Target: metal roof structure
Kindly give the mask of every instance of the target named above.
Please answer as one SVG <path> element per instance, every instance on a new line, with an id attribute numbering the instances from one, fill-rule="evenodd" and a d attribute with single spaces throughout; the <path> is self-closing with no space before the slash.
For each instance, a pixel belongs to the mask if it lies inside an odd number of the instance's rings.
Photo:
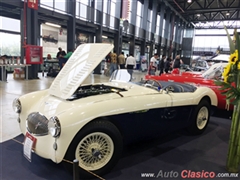
<path id="1" fill-rule="evenodd" d="M 240 26 L 240 0 L 162 0 L 167 4 L 168 4 L 184 18 L 187 22 L 192 23 L 194 24 L 196 29 L 203 28 L 222 28 L 224 24 L 225 25 L 229 28 L 239 28 Z"/>
<path id="2" fill-rule="evenodd" d="M 221 28 L 225 25 L 229 28 L 240 28 L 240 0 L 158 0 L 159 3 L 164 2 L 168 6 L 178 15 L 186 22 L 194 25 L 196 29 L 203 29 L 201 28 L 209 29 L 213 29 Z M 16 1 L 9 1 L 6 3 L 0 2 L 0 8 L 1 16 L 9 17 L 17 19 L 20 19 L 21 10 L 23 7 L 23 2 L 14 0 Z M 55 22 L 62 22 L 67 17 L 59 13 L 55 12 L 55 13 L 51 15 Z M 43 8 L 39 10 L 39 18 L 43 20 L 48 20 L 49 16 Z"/>

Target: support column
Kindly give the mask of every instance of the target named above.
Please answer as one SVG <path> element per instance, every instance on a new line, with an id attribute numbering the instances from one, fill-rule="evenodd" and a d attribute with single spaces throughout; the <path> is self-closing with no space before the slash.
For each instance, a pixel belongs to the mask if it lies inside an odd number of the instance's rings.
<path id="1" fill-rule="evenodd" d="M 132 11 L 131 15 L 130 19 L 131 17 L 131 22 L 134 26 L 133 27 L 133 32 L 135 32 L 136 22 L 137 6 L 137 1 L 132 1 Z M 134 56 L 135 46 L 135 37 L 133 34 L 131 38 L 130 38 L 129 53 L 129 54 L 133 54 Z"/>
<path id="2" fill-rule="evenodd" d="M 135 37 L 132 37 L 130 40 L 129 53 L 129 54 L 133 54 L 134 57 L 135 45 Z M 135 26 L 134 29 L 135 31 Z"/>
<path id="3" fill-rule="evenodd" d="M 177 39 L 179 31 L 179 26 L 180 20 L 179 16 L 176 16 L 176 21 L 175 19 L 176 25 L 176 29 L 174 37 L 173 42 L 175 45 L 174 46 L 175 48 L 173 52 L 173 57 L 175 57 L 178 49 L 179 47 L 179 43 L 177 43 Z"/>
<path id="4" fill-rule="evenodd" d="M 118 56 L 122 51 L 122 37 L 123 27 L 121 26 L 119 26 L 119 29 L 115 35 L 114 40 L 114 49 L 116 52 Z"/>
<path id="5" fill-rule="evenodd" d="M 118 56 L 119 55 L 120 55 L 122 51 L 122 43 L 123 29 L 122 25 L 119 19 L 117 19 L 118 23 L 117 22 L 118 26 L 118 30 L 115 37 L 114 38 L 114 48 Z M 116 17 L 122 17 L 122 7 L 123 2 L 119 1 L 118 3 L 118 0 L 116 4 L 120 9 L 120 11 L 117 11 L 116 10 L 115 14 Z M 118 13 L 117 14 L 116 12 L 120 12 Z"/>
<path id="6" fill-rule="evenodd" d="M 76 0 L 68 0 L 67 3 L 67 9 L 69 14 L 70 12 L 71 16 L 69 16 L 69 20 L 67 22 L 67 51 L 72 50 L 72 52 L 75 48 L 76 34 L 76 7 L 75 9 L 76 5 Z"/>
<path id="7" fill-rule="evenodd" d="M 163 35 L 162 37 L 163 27 L 164 14 L 165 8 L 165 3 L 161 3 L 160 6 L 160 19 L 159 28 L 160 26 L 159 31 L 159 42 L 160 46 L 159 46 L 158 51 L 159 57 L 161 53 L 162 43 L 162 39 Z"/>
<path id="8" fill-rule="evenodd" d="M 175 16 L 176 16 L 174 12 L 172 12 L 171 22 L 171 26 L 170 29 L 171 27 L 170 32 L 170 40 L 169 38 L 170 42 L 168 54 L 168 56 L 172 53 L 173 47 L 173 36 L 175 25 Z"/>
<path id="9" fill-rule="evenodd" d="M 96 37 L 96 43 L 102 43 L 102 33 L 103 29 L 102 31 L 103 17 L 103 0 L 100 6 L 99 4 L 98 7 L 100 10 L 98 12 L 99 18 L 98 16 L 100 24 L 97 26 Z M 101 62 L 94 70 L 94 74 L 101 74 Z"/>
<path id="10" fill-rule="evenodd" d="M 190 64 L 190 62 L 192 55 L 193 45 L 194 29 L 194 28 L 190 26 L 192 25 L 187 24 L 189 25 L 184 28 L 186 28 L 185 31 L 183 38 L 182 45 L 182 58 L 185 64 Z"/>
<path id="11" fill-rule="evenodd" d="M 171 9 L 167 8 L 166 12 L 167 12 L 166 14 L 165 27 L 164 33 L 165 43 L 164 53 L 166 56 L 167 52 L 168 47 L 169 49 L 168 41 L 170 40 L 169 37 L 169 27 L 170 25 L 171 11 L 172 13 Z"/>
<path id="12" fill-rule="evenodd" d="M 38 22 L 38 11 L 33 9 L 31 9 L 27 7 L 26 10 L 26 37 L 27 35 L 26 43 L 29 45 L 39 45 L 37 44 L 40 32 L 40 26 Z M 33 64 L 28 68 L 28 78 L 31 79 L 38 79 L 38 75 L 39 65 Z M 21 57 L 21 61 L 22 63 L 25 55 Z M 22 25 L 23 27 L 23 24 Z M 24 50 L 25 52 L 25 49 Z"/>
<path id="13" fill-rule="evenodd" d="M 24 36 L 25 35 L 24 32 L 24 11 L 22 8 L 21 13 L 21 21 L 20 22 L 21 36 L 20 50 L 21 52 L 20 51 L 21 56 L 19 57 L 24 57 L 25 55 L 24 40 L 25 39 Z M 21 63 L 23 63 L 23 58 L 21 58 Z"/>
<path id="14" fill-rule="evenodd" d="M 147 29 L 148 13 L 149 4 L 149 0 L 144 0 L 143 11 L 143 17 L 142 24 L 141 28 L 143 29 L 143 37 L 141 38 L 145 39 L 141 42 L 140 48 L 141 47 L 140 51 L 141 55 L 145 55 L 146 39 L 148 38 L 146 37 L 147 31 L 146 33 Z M 151 33 L 150 31 L 149 33 Z"/>
<path id="15" fill-rule="evenodd" d="M 151 23 L 152 21 L 151 28 L 151 33 L 150 31 L 151 35 L 151 41 L 153 45 L 152 50 L 153 48 L 153 51 L 151 55 L 153 55 L 155 50 L 155 41 L 156 43 L 155 39 L 155 35 L 154 37 L 156 29 L 157 13 L 157 6 L 158 8 L 157 3 L 157 1 L 151 1 L 152 5 L 152 16 Z"/>

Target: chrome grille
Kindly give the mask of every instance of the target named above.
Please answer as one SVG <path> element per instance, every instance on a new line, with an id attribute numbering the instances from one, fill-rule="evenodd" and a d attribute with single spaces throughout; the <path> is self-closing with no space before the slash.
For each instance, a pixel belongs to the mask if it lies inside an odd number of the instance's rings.
<path id="1" fill-rule="evenodd" d="M 26 126 L 27 126 L 27 130 L 32 134 L 41 136 L 49 134 L 48 133 L 48 119 L 43 115 L 37 112 L 36 112 L 29 114 L 29 115 L 27 119 Z"/>

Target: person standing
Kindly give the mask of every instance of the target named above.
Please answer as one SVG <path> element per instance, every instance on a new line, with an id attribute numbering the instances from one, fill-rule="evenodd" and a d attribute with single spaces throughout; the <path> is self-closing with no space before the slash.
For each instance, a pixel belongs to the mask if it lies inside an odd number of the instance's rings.
<path id="1" fill-rule="evenodd" d="M 184 63 L 183 62 L 180 58 L 180 54 L 179 56 L 178 54 L 173 62 L 173 69 L 180 68 L 180 65 Z"/>
<path id="2" fill-rule="evenodd" d="M 172 55 L 171 54 L 168 58 L 170 64 L 169 71 L 172 71 L 173 63 Z"/>
<path id="3" fill-rule="evenodd" d="M 136 67 L 136 59 L 132 56 L 134 55 L 130 53 L 128 58 L 127 58 L 125 66 L 127 69 L 128 73 L 129 73 L 131 78 L 130 81 L 132 80 L 133 69 L 137 68 Z"/>
<path id="4" fill-rule="evenodd" d="M 57 60 L 59 61 L 59 65 L 60 69 L 62 69 L 62 65 L 64 60 L 63 59 L 64 53 L 66 56 L 65 50 L 64 52 L 60 46 L 58 49 L 59 50 L 56 56 Z"/>
<path id="5" fill-rule="evenodd" d="M 110 77 L 114 71 L 118 69 L 117 66 L 117 55 L 115 50 L 114 52 L 110 54 L 111 59 L 110 68 Z"/>
<path id="6" fill-rule="evenodd" d="M 166 72 L 167 74 L 170 69 L 170 64 L 171 60 L 170 57 L 168 57 L 165 62 L 164 65 L 165 74 Z"/>
<path id="7" fill-rule="evenodd" d="M 125 67 L 125 61 L 124 52 L 122 52 L 118 57 L 118 61 L 120 68 L 120 69 L 124 69 Z"/>
<path id="8" fill-rule="evenodd" d="M 150 59 L 149 74 L 151 75 L 155 75 L 155 73 L 157 70 L 157 61 L 158 55 L 156 52 L 153 57 Z"/>
<path id="9" fill-rule="evenodd" d="M 156 69 L 157 68 L 153 65 L 154 63 L 155 62 L 150 62 L 148 70 L 148 74 L 151 75 L 155 75 Z"/>
<path id="10" fill-rule="evenodd" d="M 56 56 L 56 57 L 59 61 L 59 59 L 62 53 L 62 48 L 60 47 L 57 49 L 59 50 Z"/>
<path id="11" fill-rule="evenodd" d="M 162 57 L 159 63 L 159 71 L 160 69 L 159 75 L 163 74 L 164 70 L 164 64 L 166 56 L 167 55 L 162 55 Z"/>

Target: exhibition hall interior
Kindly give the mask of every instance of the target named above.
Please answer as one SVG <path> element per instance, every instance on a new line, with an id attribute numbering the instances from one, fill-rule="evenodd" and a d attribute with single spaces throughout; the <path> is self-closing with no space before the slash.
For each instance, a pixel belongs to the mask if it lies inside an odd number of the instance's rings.
<path id="1" fill-rule="evenodd" d="M 0 146 L 0 180 L 13 180 L 17 179 L 32 180 L 76 180 L 80 179 L 111 180 L 135 180 L 159 178 L 164 179 L 238 179 L 240 168 L 240 137 L 240 62 L 238 53 L 240 49 L 240 1 L 236 0 L 1 0 L 0 5 Z"/>

